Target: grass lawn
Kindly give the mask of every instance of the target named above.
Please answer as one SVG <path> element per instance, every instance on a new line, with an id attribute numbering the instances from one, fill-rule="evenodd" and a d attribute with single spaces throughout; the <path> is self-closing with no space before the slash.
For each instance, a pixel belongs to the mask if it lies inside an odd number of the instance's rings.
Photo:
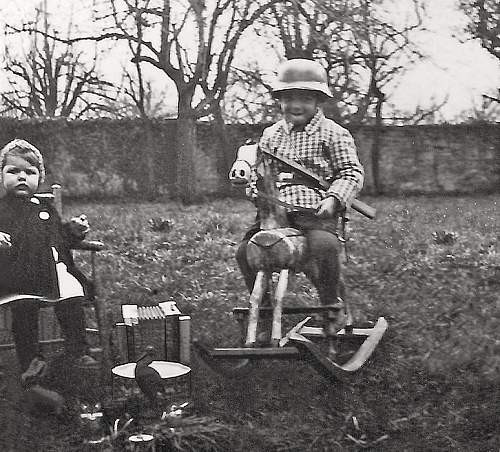
<path id="1" fill-rule="evenodd" d="M 378 219 L 370 221 L 353 212 L 349 224 L 348 263 L 344 266 L 349 298 L 358 321 L 385 316 L 390 327 L 372 361 L 349 383 L 329 383 L 303 362 L 265 361 L 256 366 L 245 376 L 233 380 L 218 376 L 193 355 L 193 394 L 195 415 L 218 420 L 225 433 L 215 442 L 193 450 L 266 451 L 498 451 L 500 446 L 500 401 L 499 397 L 500 377 L 500 208 L 497 195 L 478 197 L 421 197 L 364 199 L 378 209 Z M 230 312 L 234 306 L 245 306 L 249 299 L 234 259 L 235 249 L 247 225 L 254 219 L 254 208 L 245 200 L 220 200 L 187 207 L 169 203 L 142 204 L 128 203 L 67 203 L 66 216 L 86 212 L 93 230 L 89 237 L 104 241 L 108 248 L 98 255 L 100 298 L 107 303 L 111 317 L 118 321 L 121 303 L 148 304 L 175 299 L 182 312 L 192 316 L 192 337 L 222 346 L 233 345 L 239 329 Z M 304 277 L 296 278 L 287 304 L 306 301 L 313 304 L 316 294 Z M 50 431 L 51 450 L 69 450 L 64 436 Z"/>

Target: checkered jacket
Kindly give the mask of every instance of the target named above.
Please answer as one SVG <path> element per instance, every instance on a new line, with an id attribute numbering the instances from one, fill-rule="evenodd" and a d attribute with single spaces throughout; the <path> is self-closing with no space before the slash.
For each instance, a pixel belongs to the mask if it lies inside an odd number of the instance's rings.
<path id="1" fill-rule="evenodd" d="M 349 205 L 362 187 L 364 179 L 364 170 L 358 158 L 353 138 L 348 131 L 333 121 L 325 117 L 320 109 L 302 131 L 295 130 L 283 119 L 265 129 L 259 143 L 260 148 L 295 161 L 316 174 L 331 184 L 327 191 L 303 185 L 284 183 L 278 184 L 281 201 L 301 207 L 316 208 L 321 200 L 329 196 L 335 196 L 343 206 Z M 291 169 L 273 159 L 272 165 L 277 165 L 275 169 L 277 174 L 283 172 L 290 173 Z"/>

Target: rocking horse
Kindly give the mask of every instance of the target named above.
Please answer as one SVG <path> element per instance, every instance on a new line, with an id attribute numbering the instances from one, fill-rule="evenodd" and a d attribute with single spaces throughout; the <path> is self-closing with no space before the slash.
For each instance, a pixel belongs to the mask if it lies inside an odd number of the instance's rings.
<path id="1" fill-rule="evenodd" d="M 329 378 L 346 380 L 363 366 L 374 352 L 388 326 L 386 320 L 382 317 L 369 327 L 359 328 L 354 324 L 350 308 L 344 297 L 338 297 L 335 304 L 316 306 L 285 306 L 284 302 L 291 273 L 303 271 L 307 265 L 306 240 L 302 232 L 289 226 L 286 215 L 287 204 L 278 199 L 276 180 L 271 161 L 277 159 L 292 171 L 314 180 L 321 187 L 327 187 L 326 183 L 295 162 L 263 151 L 258 163 L 260 177 L 256 202 L 262 229 L 250 238 L 247 247 L 247 259 L 256 276 L 248 307 L 235 307 L 232 312 L 240 327 L 242 347 L 212 348 L 200 342 L 194 344 L 199 356 L 215 371 L 228 375 L 240 374 L 253 359 L 305 359 L 321 374 Z M 245 162 L 237 158 L 230 172 L 230 179 L 236 185 L 244 185 L 245 179 L 248 183 L 249 170 L 257 165 L 257 144 L 247 144 L 239 149 L 245 153 Z M 343 365 L 337 362 L 337 346 L 340 341 L 355 339 L 363 341 L 355 353 Z M 270 340 L 263 346 L 258 340 L 258 324 L 265 317 L 272 318 Z M 306 314 L 307 316 L 283 335 L 282 328 L 283 316 L 289 314 Z M 351 207 L 370 218 L 374 218 L 376 210 L 356 199 Z M 322 327 L 307 326 L 312 317 L 322 317 Z M 271 290 L 274 274 L 278 274 L 274 295 Z M 270 299 L 270 305 L 262 306 L 265 299 Z M 266 291 L 270 297 L 265 297 Z M 326 342 L 326 347 L 321 344 Z"/>

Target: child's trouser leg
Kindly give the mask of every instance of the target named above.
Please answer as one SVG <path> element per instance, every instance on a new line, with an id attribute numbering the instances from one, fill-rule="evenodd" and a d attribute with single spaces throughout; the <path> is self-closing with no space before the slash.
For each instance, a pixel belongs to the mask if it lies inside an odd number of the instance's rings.
<path id="1" fill-rule="evenodd" d="M 14 342 L 16 346 L 16 353 L 22 374 L 28 368 L 32 360 L 39 354 L 38 335 L 38 325 L 39 303 L 33 300 L 20 300 L 15 302 L 12 308 L 12 331 Z"/>
<path id="2" fill-rule="evenodd" d="M 323 230 L 317 230 L 313 229 L 305 233 L 307 239 L 309 259 L 312 265 L 311 271 L 308 271 L 308 276 L 318 291 L 320 301 L 321 305 L 337 303 L 337 297 L 343 297 L 344 288 L 341 278 L 341 265 L 340 261 L 341 249 L 341 245 L 336 235 L 330 232 Z"/>
<path id="3" fill-rule="evenodd" d="M 62 301 L 57 304 L 55 310 L 62 331 L 66 341 L 65 344 L 65 348 L 67 353 L 75 357 L 79 357 L 85 354 L 87 346 L 85 334 L 85 323 L 84 312 L 82 304 L 82 298 L 76 298 Z"/>

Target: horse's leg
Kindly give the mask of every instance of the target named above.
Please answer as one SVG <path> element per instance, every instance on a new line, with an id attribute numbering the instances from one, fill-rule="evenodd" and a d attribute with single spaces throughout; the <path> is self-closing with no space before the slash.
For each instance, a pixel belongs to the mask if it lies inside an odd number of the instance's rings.
<path id="1" fill-rule="evenodd" d="M 281 269 L 275 293 L 273 308 L 272 333 L 271 334 L 271 344 L 273 347 L 277 347 L 282 336 L 282 317 L 283 299 L 286 293 L 288 283 L 289 269 Z"/>
<path id="2" fill-rule="evenodd" d="M 246 339 L 245 346 L 248 347 L 252 347 L 255 345 L 257 334 L 257 328 L 259 316 L 259 305 L 262 299 L 266 289 L 266 274 L 263 270 L 259 270 L 256 276 L 252 292 L 250 296 L 249 304 L 250 304 Z"/>

